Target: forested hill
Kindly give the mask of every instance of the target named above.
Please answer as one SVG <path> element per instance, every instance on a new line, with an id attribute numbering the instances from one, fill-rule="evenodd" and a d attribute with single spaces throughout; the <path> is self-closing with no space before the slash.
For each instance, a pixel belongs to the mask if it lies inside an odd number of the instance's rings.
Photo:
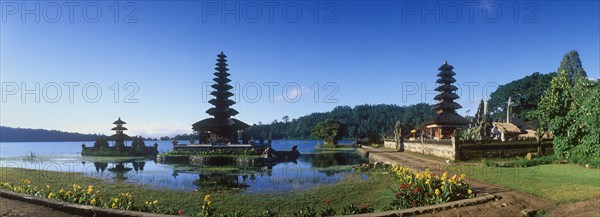
<path id="1" fill-rule="evenodd" d="M 94 141 L 98 135 L 94 134 L 86 134 L 67 132 L 52 130 L 38 129 L 16 128 L 8 127 L 4 126 L 0 126 L 0 142 L 38 142 L 61 141 Z"/>
<path id="2" fill-rule="evenodd" d="M 252 136 L 256 139 L 261 136 L 264 138 L 281 139 L 306 139 L 310 138 L 311 132 L 311 128 L 318 123 L 327 119 L 332 119 L 346 124 L 348 128 L 348 138 L 353 138 L 357 136 L 361 138 L 374 136 L 378 136 L 384 132 L 389 132 L 393 131 L 396 121 L 401 121 L 403 125 L 411 128 L 422 124 L 430 120 L 434 113 L 431 109 L 431 105 L 423 103 L 409 106 L 400 106 L 392 104 L 364 105 L 358 105 L 354 107 L 346 106 L 338 106 L 329 112 L 319 113 L 313 113 L 290 121 L 287 116 L 279 120 L 274 120 L 271 124 L 258 125 L 254 125 L 246 131 L 248 136 Z"/>

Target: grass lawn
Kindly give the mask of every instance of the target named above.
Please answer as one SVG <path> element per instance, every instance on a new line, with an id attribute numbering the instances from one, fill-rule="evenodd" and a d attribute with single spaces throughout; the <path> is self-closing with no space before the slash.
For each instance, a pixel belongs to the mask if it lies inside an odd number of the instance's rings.
<path id="1" fill-rule="evenodd" d="M 322 154 L 325 153 L 332 153 L 347 152 L 351 152 L 356 150 L 356 148 L 355 147 L 345 146 L 332 147 L 318 146 L 316 150 L 316 153 Z"/>
<path id="2" fill-rule="evenodd" d="M 380 173 L 369 173 L 369 179 L 362 180 L 358 174 L 349 175 L 342 181 L 338 183 L 319 186 L 308 190 L 266 194 L 252 193 L 247 194 L 234 191 L 206 192 L 201 191 L 195 192 L 182 191 L 163 189 L 152 189 L 144 186 L 83 176 L 82 174 L 9 168 L 0 168 L 0 181 L 18 184 L 21 179 L 29 179 L 33 187 L 44 188 L 49 184 L 51 191 L 58 191 L 62 188 L 68 189 L 75 183 L 85 188 L 89 185 L 93 185 L 95 189 L 100 191 L 99 196 L 105 201 L 122 193 L 129 192 L 133 197 L 136 204 L 142 204 L 146 201 L 158 200 L 160 207 L 178 210 L 184 210 L 187 215 L 198 212 L 205 194 L 210 194 L 217 212 L 227 212 L 240 211 L 247 216 L 256 216 L 268 209 L 275 211 L 284 216 L 289 216 L 307 206 L 321 207 L 324 200 L 332 200 L 331 206 L 338 211 L 345 205 L 352 203 L 359 206 L 364 203 L 371 207 L 379 209 L 389 204 L 393 195 L 390 189 L 394 185 L 394 180 L 392 176 Z"/>
<path id="3" fill-rule="evenodd" d="M 522 168 L 506 168 L 479 166 L 469 167 L 451 166 L 447 169 L 455 173 L 464 173 L 469 177 L 473 178 L 534 195 L 556 203 L 567 203 L 587 200 L 594 198 L 600 198 L 600 169 L 587 169 L 584 167 L 572 164 L 549 164 Z"/>

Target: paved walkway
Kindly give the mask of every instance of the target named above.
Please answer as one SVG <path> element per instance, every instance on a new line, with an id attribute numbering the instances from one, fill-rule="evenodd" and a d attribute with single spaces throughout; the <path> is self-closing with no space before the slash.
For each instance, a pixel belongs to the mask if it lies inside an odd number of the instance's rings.
<path id="1" fill-rule="evenodd" d="M 589 216 L 600 212 L 600 199 L 597 199 L 570 204 L 564 204 L 560 206 L 529 194 L 516 191 L 491 184 L 471 178 L 465 179 L 469 185 L 478 192 L 483 192 L 493 194 L 499 197 L 499 200 L 484 204 L 430 214 L 432 216 L 522 216 L 522 209 L 535 209 L 547 211 L 553 216 Z M 374 148 L 365 146 L 359 149 L 359 152 L 369 152 L 369 160 L 380 162 L 399 163 L 415 169 L 422 170 L 429 168 L 433 172 L 440 174 L 450 165 L 459 166 L 464 170 L 482 168 L 482 167 L 475 163 L 454 163 L 430 159 L 406 152 L 399 152 L 394 150 L 382 148 Z"/>
<path id="2" fill-rule="evenodd" d="M 0 216 L 4 217 L 5 216 L 18 216 L 41 217 L 78 217 L 77 215 L 73 215 L 47 207 L 43 206 L 15 200 L 7 199 L 0 196 Z"/>

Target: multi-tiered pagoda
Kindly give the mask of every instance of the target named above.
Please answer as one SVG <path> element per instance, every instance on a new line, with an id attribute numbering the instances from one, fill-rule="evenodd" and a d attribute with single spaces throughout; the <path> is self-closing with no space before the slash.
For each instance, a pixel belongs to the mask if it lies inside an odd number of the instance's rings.
<path id="1" fill-rule="evenodd" d="M 431 121 L 426 126 L 427 133 L 431 136 L 437 139 L 442 139 L 451 138 L 452 135 L 455 129 L 460 128 L 464 128 L 468 125 L 468 121 L 463 117 L 455 112 L 462 107 L 457 103 L 453 101 L 460 97 L 454 93 L 458 88 L 452 84 L 457 81 L 452 77 L 457 74 L 452 71 L 454 67 L 450 65 L 446 62 L 437 69 L 441 71 L 436 75 L 440 78 L 435 82 L 440 85 L 434 90 L 440 93 L 433 98 L 439 102 L 431 108 L 436 111 L 436 113 Z"/>
<path id="2" fill-rule="evenodd" d="M 215 97 L 208 102 L 214 106 L 214 107 L 207 110 L 206 113 L 214 117 L 208 118 L 197 122 L 192 125 L 192 130 L 197 131 L 201 138 L 201 143 L 210 143 L 225 144 L 229 143 L 234 144 L 238 144 L 238 131 L 248 129 L 249 125 L 241 121 L 230 117 L 238 114 L 238 111 L 230 107 L 236 103 L 232 100 L 228 98 L 234 95 L 230 91 L 233 87 L 228 84 L 231 80 L 227 78 L 230 74 L 228 72 L 226 55 L 222 52 L 216 56 L 218 57 L 214 75 L 217 77 L 212 80 L 217 83 L 211 86 L 215 90 L 210 93 Z M 203 135 L 209 135 L 208 139 L 202 136 Z"/>
<path id="3" fill-rule="evenodd" d="M 116 126 L 111 129 L 111 130 L 115 131 L 115 134 L 111 136 L 110 135 L 110 139 L 114 140 L 115 142 L 114 146 L 117 147 L 124 147 L 125 145 L 125 140 L 130 139 L 130 137 L 124 133 L 125 130 L 129 130 L 127 128 L 123 126 L 124 124 L 125 126 L 126 122 L 122 121 L 119 116 L 119 119 L 112 123 L 116 125 Z"/>

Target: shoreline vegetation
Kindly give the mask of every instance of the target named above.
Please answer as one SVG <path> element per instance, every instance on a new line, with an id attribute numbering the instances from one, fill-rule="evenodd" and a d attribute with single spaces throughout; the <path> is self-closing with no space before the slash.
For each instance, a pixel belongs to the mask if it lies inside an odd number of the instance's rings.
<path id="1" fill-rule="evenodd" d="M 121 201 L 120 194 L 130 195 L 134 201 L 130 209 L 144 207 L 144 201 L 156 202 L 154 209 L 142 211 L 176 214 L 181 210 L 186 215 L 195 215 L 200 212 L 205 195 L 211 195 L 212 201 L 213 213 L 244 213 L 248 216 L 261 216 L 268 212 L 285 216 L 289 216 L 308 207 L 318 208 L 324 205 L 324 201 L 329 200 L 332 208 L 342 210 L 345 205 L 352 204 L 360 209 L 363 204 L 369 207 L 385 205 L 389 202 L 384 195 L 390 194 L 389 189 L 394 183 L 393 177 L 379 173 L 370 173 L 368 179 L 364 180 L 357 174 L 347 175 L 340 183 L 322 185 L 311 189 L 287 192 L 257 193 L 244 194 L 235 190 L 229 190 L 214 192 L 210 192 L 199 189 L 192 192 L 166 189 L 152 189 L 146 186 L 123 182 L 112 182 L 98 178 L 88 177 L 78 173 L 44 171 L 12 168 L 0 168 L 1 180 L 4 190 L 8 186 L 12 185 L 17 188 L 24 185 L 25 179 L 31 190 L 47 190 L 35 196 L 48 197 L 48 189 L 58 192 L 62 189 L 70 189 L 75 184 L 83 189 L 87 186 L 93 186 L 94 191 L 100 191 L 94 198 L 98 198 L 95 203 L 112 201 L 116 198 Z M 92 202 L 89 196 L 87 203 Z M 108 203 L 108 207 L 112 207 L 112 203 Z M 28 192 L 35 195 L 35 192 Z"/>
<path id="2" fill-rule="evenodd" d="M 115 203 L 115 208 L 170 214 L 180 214 L 199 216 L 210 216 L 214 214 L 228 214 L 228 216 L 264 216 L 290 216 L 309 213 L 318 216 L 324 213 L 349 214 L 392 210 L 445 202 L 453 201 L 449 198 L 430 199 L 430 195 L 443 195 L 441 188 L 427 188 L 424 184 L 433 184 L 430 178 L 437 176 L 427 171 L 412 171 L 407 168 L 395 166 L 384 168 L 363 165 L 359 167 L 346 167 L 334 169 L 353 170 L 357 172 L 346 175 L 339 183 L 321 185 L 309 189 L 286 192 L 250 193 L 243 193 L 239 190 L 198 189 L 191 192 L 167 189 L 153 189 L 147 186 L 124 182 L 115 182 L 99 178 L 89 177 L 79 173 L 59 172 L 0 167 L 0 182 L 2 189 L 31 194 L 42 197 L 66 197 L 66 191 L 59 193 L 61 189 L 68 189 L 76 185 L 83 189 L 88 186 L 101 193 L 85 198 L 83 202 L 89 204 L 93 198 L 97 198 L 95 203 L 104 202 L 100 206 L 113 207 L 112 200 L 127 201 L 121 204 Z M 600 185 L 597 174 L 597 170 L 573 164 L 561 164 L 553 156 L 540 158 L 541 165 L 527 165 L 519 166 L 522 159 L 505 159 L 500 162 L 513 167 L 503 167 L 488 163 L 493 160 L 466 163 L 477 167 L 465 170 L 464 165 L 450 165 L 445 169 L 455 174 L 465 173 L 460 176 L 449 177 L 443 174 L 437 174 L 440 179 L 437 184 L 444 182 L 457 184 L 467 177 L 528 193 L 559 204 L 576 202 L 600 197 Z M 456 185 L 462 187 L 453 195 L 463 195 L 462 198 L 468 198 L 472 191 L 465 184 Z M 208 203 L 202 199 L 207 195 L 211 195 L 210 207 L 206 208 Z M 30 184 L 28 190 L 24 190 L 24 183 Z M 572 171 L 569 173 L 560 172 L 566 170 Z M 365 180 L 362 174 L 368 175 Z M 348 148 L 332 148 L 344 150 Z M 329 152 L 332 147 L 324 150 Z M 128 205 L 129 200 L 135 201 Z"/>
<path id="3" fill-rule="evenodd" d="M 13 168 L 0 168 L 0 189 L 74 203 L 129 210 L 169 214 L 182 214 L 196 216 L 219 216 L 217 214 L 226 214 L 232 216 L 262 216 L 318 216 L 365 213 L 436 204 L 468 198 L 474 196 L 464 180 L 464 175 L 449 177 L 445 173 L 436 175 L 426 171 L 414 171 L 402 166 L 380 167 L 363 166 L 358 168 L 343 168 L 357 171 L 356 173 L 348 174 L 338 183 L 320 185 L 309 189 L 286 192 L 243 193 L 238 190 L 222 190 L 214 191 L 199 189 L 190 192 L 166 189 L 152 189 L 146 186 L 125 182 L 111 182 L 100 178 L 88 177 L 78 173 L 44 171 Z M 400 203 L 410 198 L 411 203 Z"/>

